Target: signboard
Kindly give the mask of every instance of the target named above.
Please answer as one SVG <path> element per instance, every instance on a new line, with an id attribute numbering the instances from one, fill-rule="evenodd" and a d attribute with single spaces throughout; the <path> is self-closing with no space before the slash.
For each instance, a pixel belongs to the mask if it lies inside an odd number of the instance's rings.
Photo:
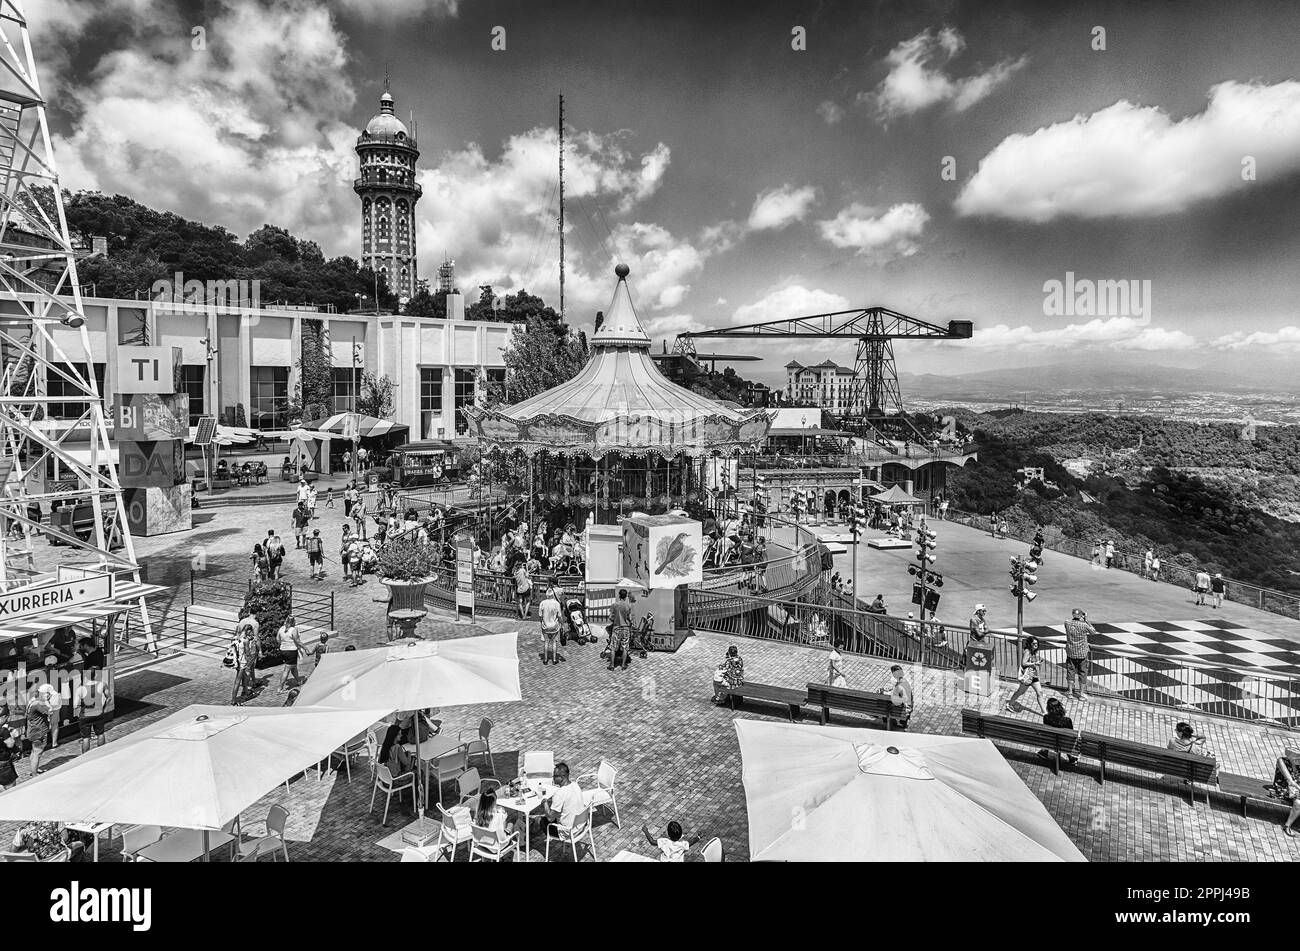
<path id="1" fill-rule="evenodd" d="M 353 413 L 348 413 L 344 416 L 342 428 L 342 436 L 346 439 L 356 441 L 360 435 L 360 418 L 359 414 Z"/>
<path id="2" fill-rule="evenodd" d="M 8 623 L 19 619 L 37 616 L 54 610 L 65 611 L 69 608 L 112 599 L 113 579 L 111 575 L 99 575 L 45 585 L 24 587 L 0 594 L 0 630 L 4 629 Z"/>
<path id="3" fill-rule="evenodd" d="M 992 674 L 994 656 L 992 648 L 968 644 L 965 650 L 965 668 L 964 675 L 966 691 L 983 696 L 990 696 L 992 692 Z"/>
<path id="4" fill-rule="evenodd" d="M 170 395 L 184 390 L 183 379 L 183 357 L 181 347 L 170 347 L 123 346 L 118 348 L 117 374 L 115 380 L 115 391 L 124 394 L 151 394 Z"/>
<path id="5" fill-rule="evenodd" d="M 123 488 L 169 488 L 184 481 L 184 443 L 179 440 L 140 442 L 124 440 L 118 442 L 119 458 L 119 476 Z"/>
<path id="6" fill-rule="evenodd" d="M 700 522 L 679 515 L 634 516 L 623 521 L 623 572 L 626 577 L 649 589 L 670 588 L 702 581 L 702 528 Z"/>
<path id="7" fill-rule="evenodd" d="M 171 395 L 149 394 L 122 395 L 114 407 L 115 438 L 139 441 L 184 440 L 188 434 L 189 402 L 188 394 L 181 393 Z"/>
<path id="8" fill-rule="evenodd" d="M 457 589 L 456 596 L 457 614 L 473 617 L 475 609 L 474 576 L 475 571 L 473 549 L 470 540 L 464 536 L 459 536 L 456 541 Z"/>
<path id="9" fill-rule="evenodd" d="M 203 447 L 210 445 L 214 437 L 217 424 L 217 416 L 200 416 L 198 421 L 195 445 Z"/>

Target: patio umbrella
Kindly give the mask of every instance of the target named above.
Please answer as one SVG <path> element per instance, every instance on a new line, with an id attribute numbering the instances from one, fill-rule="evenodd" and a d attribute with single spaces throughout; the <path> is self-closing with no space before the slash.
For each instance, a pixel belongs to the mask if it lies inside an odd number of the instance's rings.
<path id="1" fill-rule="evenodd" d="M 902 489 L 895 485 L 884 491 L 871 496 L 871 500 L 885 504 L 922 504 L 922 500 L 914 497 Z"/>
<path id="2" fill-rule="evenodd" d="M 989 741 L 973 738 L 744 720 L 735 721 L 741 751 L 749 824 L 750 852 L 752 860 L 801 861 L 1084 861 L 1083 856 Z"/>
<path id="3" fill-rule="evenodd" d="M 334 433 L 300 427 L 287 429 L 263 431 L 262 435 L 267 438 L 291 440 L 303 440 L 318 441 L 339 438 L 338 434 Z"/>
<path id="4" fill-rule="evenodd" d="M 380 648 L 325 654 L 300 693 L 298 703 L 327 707 L 408 710 L 521 700 L 516 632 L 436 641 L 405 639 Z M 417 756 L 418 768 L 423 769 L 423 759 Z"/>
<path id="5" fill-rule="evenodd" d="M 362 414 L 338 413 L 323 419 L 307 422 L 302 425 L 308 429 L 328 432 L 340 435 L 344 433 L 348 416 L 356 415 L 357 420 L 357 436 L 361 438 L 384 435 L 390 432 L 409 429 L 405 424 L 400 424 L 393 421 Z"/>
<path id="6" fill-rule="evenodd" d="M 207 832 L 220 829 L 257 800 L 299 772 L 319 762 L 388 713 L 392 708 L 345 709 L 298 706 L 273 708 L 191 705 L 168 717 L 85 754 L 0 795 L 0 820 L 38 820 L 85 823 L 144 824 L 203 830 Z"/>

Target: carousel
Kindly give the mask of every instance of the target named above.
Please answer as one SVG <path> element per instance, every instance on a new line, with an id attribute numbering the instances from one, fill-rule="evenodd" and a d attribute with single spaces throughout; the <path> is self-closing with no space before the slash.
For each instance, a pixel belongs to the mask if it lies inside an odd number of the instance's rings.
<path id="1" fill-rule="evenodd" d="M 575 378 L 509 407 L 466 409 L 484 457 L 523 459 L 519 478 L 528 506 L 528 522 L 566 526 L 611 523 L 634 512 L 657 514 L 680 510 L 699 518 L 711 513 L 734 491 L 739 454 L 762 446 L 770 426 L 769 413 L 720 403 L 672 383 L 660 373 L 650 355 L 651 342 L 638 318 L 627 283 L 629 268 L 622 263 L 615 268 L 617 280 L 607 317 L 592 337 L 589 361 Z"/>

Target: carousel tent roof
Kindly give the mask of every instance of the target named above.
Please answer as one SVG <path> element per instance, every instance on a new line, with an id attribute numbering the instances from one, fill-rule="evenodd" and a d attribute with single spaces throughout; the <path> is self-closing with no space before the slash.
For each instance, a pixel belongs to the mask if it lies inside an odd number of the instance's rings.
<path id="1" fill-rule="evenodd" d="M 683 451 L 692 454 L 761 442 L 770 424 L 768 413 L 720 403 L 671 382 L 660 373 L 650 355 L 651 342 L 636 313 L 626 281 L 629 268 L 621 263 L 616 269 L 617 280 L 612 302 L 601 328 L 592 336 L 590 360 L 576 377 L 517 404 L 494 411 L 471 410 L 482 440 L 531 452 L 545 450 L 601 456 L 606 450 L 637 454 L 655 451 L 667 457 Z"/>

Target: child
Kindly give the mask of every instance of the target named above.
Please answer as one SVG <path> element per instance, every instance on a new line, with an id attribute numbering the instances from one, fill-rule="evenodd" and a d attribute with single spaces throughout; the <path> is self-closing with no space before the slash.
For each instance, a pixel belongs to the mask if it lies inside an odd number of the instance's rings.
<path id="1" fill-rule="evenodd" d="M 329 650 L 327 644 L 329 640 L 329 633 L 323 632 L 320 636 L 318 644 L 313 649 L 313 655 L 315 663 L 313 668 L 313 672 L 318 668 L 323 657 Z"/>
<path id="2" fill-rule="evenodd" d="M 693 845 L 700 841 L 702 836 L 698 832 L 689 837 L 684 837 L 681 825 L 675 820 L 669 822 L 665 830 L 665 836 L 659 837 L 653 834 L 648 825 L 643 824 L 643 833 L 650 843 L 660 849 L 661 854 L 659 860 L 663 862 L 684 862 L 686 854 Z"/>
<path id="3" fill-rule="evenodd" d="M 327 488 L 325 498 L 325 508 L 330 509 L 334 508 L 335 506 L 334 500 L 332 492 L 332 488 Z"/>
<path id="4" fill-rule="evenodd" d="M 317 491 L 314 484 L 309 484 L 307 496 L 307 507 L 309 515 L 313 518 L 315 517 L 315 511 L 317 503 Z"/>

